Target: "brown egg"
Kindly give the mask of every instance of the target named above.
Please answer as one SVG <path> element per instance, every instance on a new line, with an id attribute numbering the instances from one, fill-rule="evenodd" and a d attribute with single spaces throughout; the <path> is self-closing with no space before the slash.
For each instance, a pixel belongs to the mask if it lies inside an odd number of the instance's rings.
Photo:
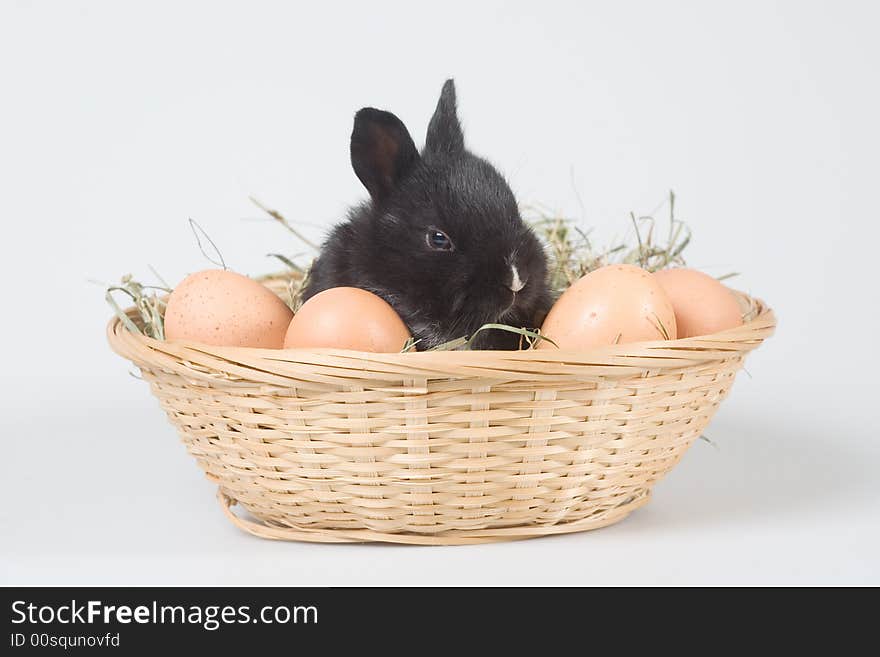
<path id="1" fill-rule="evenodd" d="M 221 270 L 206 270 L 189 275 L 173 291 L 169 297 L 165 314 L 165 333 L 167 341 L 186 340 L 219 346 L 236 346 L 270 348 L 282 348 L 284 336 L 293 314 L 286 304 L 270 290 L 256 281 L 237 273 Z"/>
<path id="2" fill-rule="evenodd" d="M 349 287 L 335 287 L 321 292 L 304 303 L 291 321 L 284 340 L 284 348 L 333 348 L 384 353 L 400 352 L 410 337 L 410 332 L 394 309 L 380 297 L 362 289 Z"/>
<path id="3" fill-rule="evenodd" d="M 702 272 L 691 269 L 681 268 L 658 271 L 653 275 L 663 288 L 673 304 L 678 328 L 678 334 L 681 338 L 707 335 L 742 325 L 742 312 L 738 302 L 729 289 L 712 277 Z"/>
<path id="4" fill-rule="evenodd" d="M 587 274 L 567 289 L 551 309 L 541 329 L 542 334 L 554 341 L 562 349 L 585 349 L 599 345 L 668 339 L 675 339 L 677 335 L 675 317 L 672 305 L 660 285 L 649 272 L 633 265 L 609 265 Z M 538 348 L 554 348 L 552 344 L 540 340 Z"/>

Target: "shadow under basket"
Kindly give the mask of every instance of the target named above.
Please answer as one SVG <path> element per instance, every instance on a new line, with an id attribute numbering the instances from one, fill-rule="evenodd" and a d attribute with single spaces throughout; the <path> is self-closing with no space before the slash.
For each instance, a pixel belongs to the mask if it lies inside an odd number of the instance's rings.
<path id="1" fill-rule="evenodd" d="M 107 326 L 111 348 L 138 366 L 186 446 L 210 480 L 219 484 L 218 499 L 226 516 L 240 528 L 263 538 L 324 542 L 386 542 L 429 545 L 482 543 L 596 529 L 619 521 L 648 501 L 652 486 L 672 468 L 702 432 L 729 391 L 747 353 L 772 334 L 776 324 L 772 311 L 762 302 L 737 292 L 747 321 L 740 327 L 704 337 L 611 346 L 581 352 L 550 349 L 511 352 L 471 351 L 378 354 L 336 350 L 271 350 L 163 342 L 130 332 L 116 317 Z M 287 283 L 281 276 L 263 281 L 280 294 Z M 251 518 L 232 511 L 239 504 Z"/>

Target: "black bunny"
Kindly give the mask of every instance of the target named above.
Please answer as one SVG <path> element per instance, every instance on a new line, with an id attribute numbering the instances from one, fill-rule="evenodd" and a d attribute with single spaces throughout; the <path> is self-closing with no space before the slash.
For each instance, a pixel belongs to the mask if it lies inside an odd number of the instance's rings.
<path id="1" fill-rule="evenodd" d="M 515 197 L 502 176 L 488 162 L 466 150 L 457 114 L 454 83 L 450 78 L 445 84 L 427 131 L 425 147 L 420 155 L 404 124 L 393 114 L 373 108 L 362 108 L 355 116 L 350 149 L 353 169 L 370 194 L 371 200 L 350 210 L 348 221 L 334 227 L 312 267 L 303 300 L 329 288 L 341 286 L 357 287 L 373 292 L 391 304 L 410 329 L 420 351 L 472 333 L 486 323 L 501 323 L 519 327 L 539 327 L 551 303 L 544 250 L 532 231 L 521 219 Z M 517 349 L 521 336 L 501 330 L 483 330 L 474 341 L 474 349 Z"/>

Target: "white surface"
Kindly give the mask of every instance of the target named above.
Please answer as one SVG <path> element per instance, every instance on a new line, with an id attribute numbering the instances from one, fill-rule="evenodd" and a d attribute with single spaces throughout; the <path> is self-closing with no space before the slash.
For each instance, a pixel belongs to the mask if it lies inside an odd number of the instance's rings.
<path id="1" fill-rule="evenodd" d="M 570 583 L 880 583 L 880 502 L 877 389 L 877 273 L 880 92 L 876 83 L 878 9 L 869 3 L 714 4 L 449 3 L 426 14 L 407 4 L 318 8 L 302 14 L 291 4 L 9 3 L 0 7 L 0 214 L 3 218 L 2 421 L 0 583 L 533 584 Z M 371 103 L 399 113 L 419 143 L 444 77 L 455 75 L 468 142 L 506 172 L 520 198 L 576 214 L 605 237 L 627 231 L 627 211 L 650 212 L 674 187 L 679 214 L 695 231 L 688 262 L 712 273 L 743 272 L 735 284 L 770 301 L 781 319 L 777 335 L 756 353 L 708 432 L 718 449 L 700 441 L 656 491 L 653 502 L 620 524 L 597 532 L 499 545 L 447 548 L 287 544 L 257 540 L 229 526 L 216 506 L 213 489 L 186 454 L 143 383 L 127 376 L 128 365 L 108 351 L 102 331 L 109 312 L 92 278 L 109 281 L 128 271 L 146 279 L 150 263 L 171 281 L 204 266 L 185 221 L 193 216 L 210 232 L 232 267 L 251 274 L 274 268 L 264 253 L 301 249 L 279 227 L 258 218 L 246 197 L 252 193 L 301 222 L 316 237 L 363 194 L 346 158 L 352 112 Z"/>

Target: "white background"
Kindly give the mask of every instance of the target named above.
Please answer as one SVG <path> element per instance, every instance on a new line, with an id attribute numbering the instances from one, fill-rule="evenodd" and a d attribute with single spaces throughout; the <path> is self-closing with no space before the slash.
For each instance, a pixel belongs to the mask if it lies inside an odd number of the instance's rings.
<path id="1" fill-rule="evenodd" d="M 60 3 L 12 1 L 0 5 L 0 213 L 3 229 L 0 501 L 0 583 L 535 584 L 880 583 L 880 459 L 877 380 L 880 115 L 876 3 L 445 2 L 441 3 Z M 361 105 L 395 110 L 420 144 L 441 83 L 454 75 L 469 145 L 505 171 L 522 202 L 538 202 L 579 217 L 607 239 L 627 234 L 629 210 L 647 214 L 675 188 L 679 215 L 694 231 L 688 262 L 713 274 L 740 271 L 732 283 L 769 301 L 781 320 L 777 335 L 755 353 L 707 433 L 717 447 L 700 441 L 656 491 L 653 502 L 617 526 L 589 533 L 505 544 L 447 548 L 316 545 L 260 541 L 229 526 L 216 506 L 213 487 L 203 478 L 142 382 L 128 376 L 129 365 L 109 351 L 103 333 L 109 310 L 93 280 L 112 281 L 128 271 L 148 279 L 150 263 L 172 282 L 205 265 L 185 221 L 192 216 L 208 230 L 232 267 L 252 275 L 276 268 L 266 252 L 298 253 L 302 247 L 248 204 L 249 193 L 280 209 L 316 239 L 364 194 L 347 161 L 351 116 Z"/>

